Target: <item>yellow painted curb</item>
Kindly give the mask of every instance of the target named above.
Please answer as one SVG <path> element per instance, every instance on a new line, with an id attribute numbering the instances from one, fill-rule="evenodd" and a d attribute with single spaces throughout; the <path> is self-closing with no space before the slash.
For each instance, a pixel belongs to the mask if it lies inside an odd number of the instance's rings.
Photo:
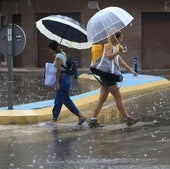
<path id="1" fill-rule="evenodd" d="M 52 116 L 51 114 L 52 108 L 53 107 L 48 107 L 40 109 L 24 110 L 0 110 L 0 124 L 23 124 L 36 123 L 50 120 Z M 170 87 L 170 81 L 166 79 L 165 79 L 157 81 L 143 84 L 134 86 L 126 87 L 122 87 L 121 90 L 122 96 L 128 96 L 137 92 L 145 92 L 151 90 L 157 90 L 166 87 Z M 90 116 L 94 107 L 99 96 L 99 91 L 95 94 L 86 96 L 86 97 L 79 98 L 74 101 L 74 102 L 80 111 L 82 112 L 88 117 Z M 62 122 L 65 119 L 71 116 L 74 116 L 71 118 L 76 119 L 76 117 L 64 106 L 63 106 L 58 120 Z M 98 83 L 94 78 L 93 76 L 85 74 L 84 74 L 79 77 L 79 78 L 90 81 L 90 80 L 95 81 Z M 110 94 L 107 100 L 109 100 L 113 99 L 113 98 Z"/>

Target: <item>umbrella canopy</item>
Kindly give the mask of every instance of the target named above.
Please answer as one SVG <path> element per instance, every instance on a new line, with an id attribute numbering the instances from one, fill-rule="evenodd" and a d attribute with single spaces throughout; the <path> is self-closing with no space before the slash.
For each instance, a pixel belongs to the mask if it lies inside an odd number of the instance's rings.
<path id="1" fill-rule="evenodd" d="M 36 22 L 36 26 L 41 33 L 45 35 L 49 39 L 57 41 L 60 44 L 70 48 L 81 49 L 86 49 L 90 48 L 92 44 L 87 40 L 87 33 L 86 31 L 79 22 L 69 17 L 60 15 L 53 15 L 43 18 Z"/>
<path id="2" fill-rule="evenodd" d="M 87 33 L 88 41 L 94 43 L 95 43 L 102 40 L 119 31 L 128 25 L 134 19 L 128 12 L 121 8 L 117 7 L 108 7 L 104 9 L 99 11 L 93 16 L 92 16 L 88 22 L 87 27 Z"/>

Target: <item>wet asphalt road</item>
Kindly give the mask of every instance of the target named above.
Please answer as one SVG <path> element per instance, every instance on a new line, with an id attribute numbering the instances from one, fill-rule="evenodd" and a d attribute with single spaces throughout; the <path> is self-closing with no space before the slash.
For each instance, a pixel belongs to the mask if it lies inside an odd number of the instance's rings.
<path id="1" fill-rule="evenodd" d="M 126 127 L 121 118 L 117 114 L 112 105 L 107 105 L 104 109 L 108 114 L 108 119 L 99 119 L 104 122 L 105 127 L 96 129 L 89 129 L 86 123 L 80 128 L 74 123 L 60 123 L 52 125 L 48 123 L 41 123 L 34 125 L 15 126 L 9 125 L 0 125 L 0 168 L 3 169 L 140 169 L 144 168 L 149 169 L 170 169 L 170 101 L 170 89 L 165 89 L 154 92 L 142 94 L 137 94 L 124 100 L 126 106 L 128 110 L 132 115 L 141 117 L 141 122 L 134 126 L 129 128 Z"/>

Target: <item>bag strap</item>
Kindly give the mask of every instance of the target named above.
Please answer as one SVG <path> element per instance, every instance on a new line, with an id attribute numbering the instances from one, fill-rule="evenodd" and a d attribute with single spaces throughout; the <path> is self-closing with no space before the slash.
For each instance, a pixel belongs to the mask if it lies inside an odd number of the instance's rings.
<path id="1" fill-rule="evenodd" d="M 116 55 L 114 60 L 113 58 L 112 61 L 112 68 L 111 73 L 114 73 L 114 69 L 115 61 L 118 66 L 119 64 L 118 60 L 119 56 L 120 55 Z M 114 46 L 113 49 L 114 51 Z"/>
<path id="2" fill-rule="evenodd" d="M 61 65 L 65 70 L 66 68 L 62 63 Z"/>
<path id="3" fill-rule="evenodd" d="M 92 74 L 99 83 L 107 90 L 107 88 L 98 77 L 94 74 Z"/>
<path id="4" fill-rule="evenodd" d="M 103 61 L 105 56 L 105 48 L 104 48 L 101 59 L 98 65 L 97 64 L 97 68 L 99 68 Z"/>
<path id="5" fill-rule="evenodd" d="M 65 69 L 67 69 L 66 66 L 65 67 L 62 63 L 61 66 Z M 66 57 L 66 56 L 67 55 L 62 52 L 60 52 L 60 53 Z"/>
<path id="6" fill-rule="evenodd" d="M 105 48 L 104 48 L 102 56 L 100 61 L 96 68 L 99 68 L 101 65 L 104 59 L 105 55 Z M 114 73 L 114 60 L 112 58 L 111 65 L 112 63 L 111 73 Z"/>
<path id="7" fill-rule="evenodd" d="M 111 73 L 114 73 L 114 60 L 112 58 L 112 66 Z"/>

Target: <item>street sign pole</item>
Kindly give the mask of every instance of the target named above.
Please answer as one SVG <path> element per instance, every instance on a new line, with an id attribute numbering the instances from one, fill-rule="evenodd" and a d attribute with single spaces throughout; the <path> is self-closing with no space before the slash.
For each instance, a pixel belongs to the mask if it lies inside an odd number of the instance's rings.
<path id="1" fill-rule="evenodd" d="M 13 109 L 13 57 L 18 55 L 22 52 L 25 47 L 26 43 L 26 37 L 24 32 L 22 29 L 22 28 L 15 24 L 10 24 L 1 29 L 0 32 L 0 53 L 4 54 L 7 58 L 8 76 L 8 109 Z"/>
<path id="2" fill-rule="evenodd" d="M 8 100 L 8 109 L 13 109 L 13 28 L 12 24 L 8 27 L 7 31 L 8 47 L 7 63 L 8 67 L 8 97 L 9 95 Z"/>

